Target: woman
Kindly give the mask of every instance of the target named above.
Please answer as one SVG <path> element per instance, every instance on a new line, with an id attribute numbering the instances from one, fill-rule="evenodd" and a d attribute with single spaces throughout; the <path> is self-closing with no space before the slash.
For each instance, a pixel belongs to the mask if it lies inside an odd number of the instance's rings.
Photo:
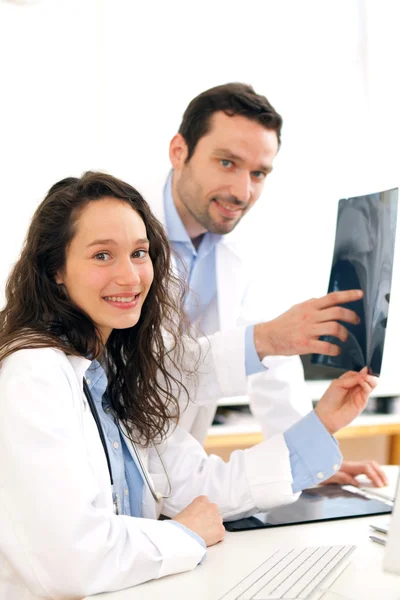
<path id="1" fill-rule="evenodd" d="M 206 547 L 223 539 L 222 518 L 237 518 L 293 501 L 302 485 L 292 486 L 299 459 L 291 445 L 301 433 L 301 424 L 289 436 L 277 435 L 249 450 L 234 452 L 228 464 L 214 456 L 208 457 L 196 441 L 170 422 L 178 416 L 178 399 L 183 393 L 193 398 L 222 393 L 213 370 L 213 352 L 186 343 L 184 357 L 175 281 L 170 271 L 170 253 L 165 234 L 136 189 L 104 173 L 87 173 L 80 179 L 66 179 L 53 186 L 33 217 L 22 254 L 7 282 L 5 308 L 0 314 L 0 509 L 0 597 L 10 599 L 73 598 L 125 588 L 153 578 L 194 568 L 202 560 Z M 319 425 L 319 438 L 314 442 L 332 458 L 332 471 L 323 474 L 328 478 L 338 466 L 338 449 L 330 435 L 351 421 L 363 408 L 376 381 L 365 372 L 347 374 L 332 384 L 311 416 Z M 190 373 L 194 362 L 199 364 L 200 381 L 195 388 Z M 173 520 L 156 520 L 162 512 Z M 190 366 L 185 372 L 182 356 Z"/>

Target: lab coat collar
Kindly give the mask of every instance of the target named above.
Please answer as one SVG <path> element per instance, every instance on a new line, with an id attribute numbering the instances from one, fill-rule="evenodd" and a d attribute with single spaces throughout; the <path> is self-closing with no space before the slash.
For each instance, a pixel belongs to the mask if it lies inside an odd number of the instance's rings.
<path id="1" fill-rule="evenodd" d="M 83 357 L 71 355 L 70 354 L 67 358 L 75 372 L 77 378 L 80 384 L 83 383 L 83 379 L 86 371 L 89 367 L 92 361 Z"/>

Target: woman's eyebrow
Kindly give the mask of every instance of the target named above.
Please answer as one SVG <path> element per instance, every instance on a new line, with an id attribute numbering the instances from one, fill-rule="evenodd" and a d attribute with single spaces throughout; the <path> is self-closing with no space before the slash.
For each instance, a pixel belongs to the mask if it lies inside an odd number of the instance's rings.
<path id="1" fill-rule="evenodd" d="M 112 239 L 97 239 L 87 245 L 88 248 L 97 245 L 118 245 L 116 241 Z M 135 241 L 135 244 L 149 244 L 149 240 L 146 238 L 140 238 Z"/>
<path id="2" fill-rule="evenodd" d="M 111 239 L 97 239 L 87 245 L 87 247 L 91 247 L 92 246 L 105 244 L 110 245 L 115 245 L 117 244 L 115 240 Z"/>

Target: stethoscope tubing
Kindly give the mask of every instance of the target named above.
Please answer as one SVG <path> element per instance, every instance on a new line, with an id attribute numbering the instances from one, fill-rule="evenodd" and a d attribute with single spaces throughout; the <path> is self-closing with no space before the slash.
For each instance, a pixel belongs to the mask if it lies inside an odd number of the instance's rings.
<path id="1" fill-rule="evenodd" d="M 172 487 L 170 478 L 164 461 L 156 445 L 153 444 L 164 471 L 169 486 L 168 494 L 163 495 L 155 490 L 153 485 L 149 478 L 147 471 L 144 465 L 135 443 L 127 438 L 131 443 L 141 470 L 147 485 L 155 501 L 158 503 L 163 499 L 169 499 L 172 495 Z M 111 463 L 104 434 L 96 406 L 92 395 L 86 380 L 84 377 L 83 382 L 84 393 L 97 427 L 101 441 L 106 458 L 111 485 L 112 488 L 114 484 L 113 480 Z"/>
<path id="2" fill-rule="evenodd" d="M 90 408 L 91 412 L 96 424 L 101 441 L 106 458 L 109 474 L 111 485 L 112 488 L 114 484 L 111 465 L 110 457 L 108 451 L 106 442 L 97 409 L 94 400 L 87 383 L 86 379 L 84 377 L 83 384 L 84 392 Z"/>

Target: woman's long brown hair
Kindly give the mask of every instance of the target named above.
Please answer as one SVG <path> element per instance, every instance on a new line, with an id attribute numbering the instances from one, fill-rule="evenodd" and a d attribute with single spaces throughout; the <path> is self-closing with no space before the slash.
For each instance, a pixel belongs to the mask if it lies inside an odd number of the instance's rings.
<path id="1" fill-rule="evenodd" d="M 184 286 L 171 270 L 170 246 L 162 226 L 153 215 L 147 203 L 132 186 L 104 173 L 88 172 L 80 178 L 67 178 L 54 185 L 34 214 L 21 255 L 10 275 L 6 287 L 6 306 L 0 313 L 0 361 L 17 350 L 50 347 L 59 349 L 67 354 L 88 357 L 98 357 L 101 353 L 108 377 L 108 392 L 113 409 L 134 440 L 146 444 L 157 438 L 163 438 L 168 431 L 171 420 L 179 417 L 178 398 L 182 394 L 188 398 L 188 393 L 181 377 L 175 374 L 190 375 L 182 370 L 181 361 L 183 354 L 183 333 L 187 331 L 187 322 L 180 308 L 184 295 Z M 65 266 L 67 249 L 74 236 L 79 215 L 88 203 L 97 201 L 105 197 L 112 197 L 128 203 L 143 219 L 150 244 L 149 253 L 154 267 L 154 280 L 143 305 L 140 318 L 136 326 L 119 330 L 114 329 L 103 348 L 100 334 L 89 316 L 71 301 L 54 279 Z M 168 337 L 168 349 L 164 344 Z"/>

